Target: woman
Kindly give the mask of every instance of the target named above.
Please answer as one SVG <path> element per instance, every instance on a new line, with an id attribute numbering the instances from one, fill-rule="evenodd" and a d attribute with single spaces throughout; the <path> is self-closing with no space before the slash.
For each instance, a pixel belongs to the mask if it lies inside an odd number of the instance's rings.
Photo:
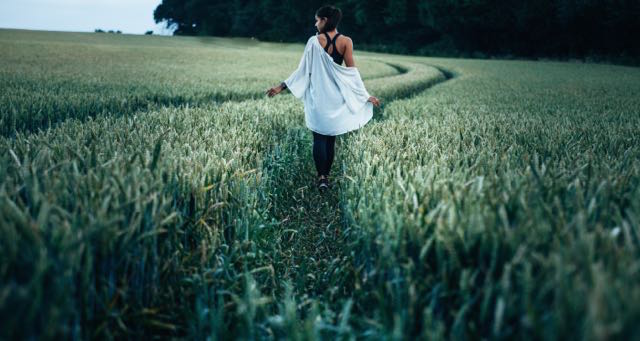
<path id="1" fill-rule="evenodd" d="M 320 34 L 310 37 L 297 70 L 281 84 L 268 90 L 267 95 L 271 97 L 288 88 L 294 96 L 304 101 L 306 125 L 313 133 L 313 156 L 318 176 L 318 188 L 323 191 L 329 187 L 328 177 L 334 157 L 335 136 L 360 128 L 371 119 L 374 105 L 379 107 L 380 101 L 376 97 L 370 96 L 365 87 L 353 59 L 353 44 L 351 39 L 337 32 L 337 26 L 342 16 L 340 9 L 330 6 L 322 6 L 315 14 L 315 26 Z M 343 60 L 347 66 L 342 66 Z"/>

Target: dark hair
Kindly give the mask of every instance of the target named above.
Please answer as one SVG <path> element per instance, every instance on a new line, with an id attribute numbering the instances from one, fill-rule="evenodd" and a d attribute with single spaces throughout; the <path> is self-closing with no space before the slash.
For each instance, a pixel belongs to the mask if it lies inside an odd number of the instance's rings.
<path id="1" fill-rule="evenodd" d="M 337 27 L 342 17 L 342 13 L 340 9 L 335 7 L 331 5 L 326 5 L 321 7 L 316 11 L 315 15 L 318 17 L 324 17 L 328 19 L 324 27 L 324 32 L 331 31 Z"/>

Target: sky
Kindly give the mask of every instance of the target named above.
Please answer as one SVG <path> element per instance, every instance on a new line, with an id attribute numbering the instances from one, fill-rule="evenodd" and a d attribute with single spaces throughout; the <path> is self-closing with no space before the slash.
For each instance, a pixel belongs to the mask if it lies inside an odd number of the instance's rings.
<path id="1" fill-rule="evenodd" d="M 166 29 L 163 24 L 156 24 L 153 19 L 153 11 L 162 0 L 0 0 L 0 28 L 11 28 L 58 31 L 91 32 L 98 28 L 105 30 L 119 30 L 123 33 L 136 34 L 143 34 L 149 30 L 153 30 L 154 34 L 171 34 L 171 30 Z"/>

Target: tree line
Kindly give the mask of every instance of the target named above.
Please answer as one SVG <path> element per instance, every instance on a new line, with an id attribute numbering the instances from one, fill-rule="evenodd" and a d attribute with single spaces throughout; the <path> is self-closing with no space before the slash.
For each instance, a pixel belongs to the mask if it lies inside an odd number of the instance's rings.
<path id="1" fill-rule="evenodd" d="M 356 48 L 394 53 L 449 56 L 501 56 L 569 58 L 596 57 L 637 60 L 640 55 L 638 40 L 640 29 L 640 1 L 635 0 L 368 0 L 342 0 L 332 4 L 342 10 L 343 16 L 337 30 L 352 37 Z M 154 20 L 175 27 L 175 35 L 200 35 L 252 37 L 265 41 L 302 42 L 315 33 L 314 13 L 325 1 L 261 0 L 163 0 L 154 11 Z"/>

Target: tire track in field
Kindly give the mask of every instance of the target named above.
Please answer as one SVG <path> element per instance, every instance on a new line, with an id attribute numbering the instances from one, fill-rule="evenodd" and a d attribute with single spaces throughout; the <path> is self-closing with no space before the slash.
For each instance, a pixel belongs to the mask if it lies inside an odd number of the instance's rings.
<path id="1" fill-rule="evenodd" d="M 336 157 L 329 177 L 333 187 L 325 193 L 320 193 L 316 187 L 316 170 L 312 155 L 312 132 L 305 126 L 297 126 L 288 129 L 282 141 L 264 158 L 265 174 L 269 174 L 265 192 L 269 193 L 270 217 L 281 224 L 280 229 L 285 232 L 281 241 L 284 262 L 276 267 L 276 277 L 282 280 L 289 280 L 293 285 L 293 293 L 298 298 L 310 297 L 329 304 L 337 304 L 339 299 L 349 295 L 350 287 L 343 284 L 351 282 L 345 276 L 351 272 L 341 270 L 352 266 L 350 256 L 343 253 L 345 240 L 342 236 L 347 234 L 351 224 L 348 217 L 343 214 L 343 207 L 350 198 L 344 197 L 340 189 L 346 174 L 340 166 L 342 162 L 341 152 L 343 143 L 349 143 L 352 133 L 336 138 Z M 389 103 L 419 94 L 433 86 L 453 78 L 455 74 L 437 67 L 443 77 L 436 81 L 418 82 L 408 89 L 392 92 L 386 96 L 381 96 Z M 379 120 L 385 119 L 383 107 L 374 109 L 374 119 Z M 402 65 L 385 63 L 405 74 L 410 71 Z M 379 80 L 397 77 L 396 74 Z"/>
<path id="2" fill-rule="evenodd" d="M 44 107 L 36 101 L 31 107 L 32 114 L 26 119 L 21 106 L 10 105 L 6 108 L 0 109 L 0 137 L 13 138 L 19 135 L 27 135 L 55 128 L 71 119 L 83 121 L 93 118 L 120 116 L 132 116 L 138 113 L 158 110 L 161 107 L 201 106 L 211 104 L 221 104 L 227 102 L 240 102 L 250 100 L 264 100 L 264 91 L 258 90 L 245 92 L 221 89 L 217 89 L 206 93 L 192 94 L 185 93 L 169 94 L 133 91 L 125 96 L 121 94 L 112 94 L 95 101 L 82 104 L 68 101 L 54 102 L 49 104 L 58 108 L 52 111 Z M 372 62 L 386 64 L 394 69 L 396 73 L 369 76 L 366 80 L 371 80 L 402 75 L 402 70 L 390 64 L 371 58 Z M 60 95 L 63 99 L 73 91 L 62 86 Z M 14 85 L 21 88 L 27 85 Z"/>

